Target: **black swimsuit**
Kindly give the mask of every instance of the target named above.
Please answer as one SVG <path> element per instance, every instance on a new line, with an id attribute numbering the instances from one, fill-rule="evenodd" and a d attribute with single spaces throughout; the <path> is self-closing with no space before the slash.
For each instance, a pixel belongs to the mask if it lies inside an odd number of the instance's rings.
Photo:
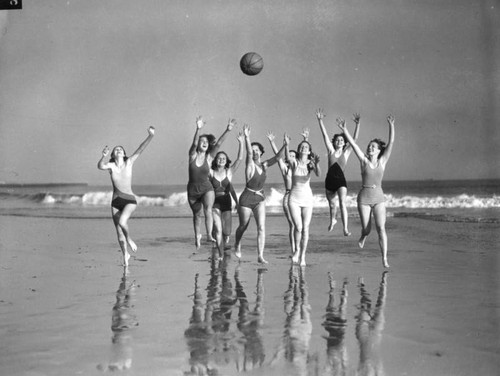
<path id="1" fill-rule="evenodd" d="M 112 207 L 120 211 L 122 211 L 125 207 L 125 206 L 129 204 L 133 204 L 137 205 L 137 203 L 136 199 L 134 195 L 126 194 L 115 188 L 114 192 L 113 193 L 113 198 L 111 204 Z"/>
<path id="2" fill-rule="evenodd" d="M 329 169 L 325 181 L 325 189 L 330 191 L 335 192 L 341 187 L 347 187 L 346 179 L 343 172 L 341 168 L 336 161 Z"/>

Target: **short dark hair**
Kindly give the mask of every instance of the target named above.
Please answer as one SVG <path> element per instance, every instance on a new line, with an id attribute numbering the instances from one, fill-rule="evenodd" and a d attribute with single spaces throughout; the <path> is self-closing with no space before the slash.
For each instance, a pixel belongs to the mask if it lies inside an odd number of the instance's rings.
<path id="1" fill-rule="evenodd" d="M 215 156 L 212 162 L 211 168 L 214 170 L 218 169 L 217 168 L 217 163 L 216 161 L 218 157 L 220 154 L 224 154 L 226 157 L 226 163 L 224 167 L 226 169 L 228 169 L 230 167 L 231 163 L 231 161 L 228 156 L 224 151 L 219 151 Z"/>
<path id="2" fill-rule="evenodd" d="M 378 159 L 383 155 L 387 147 L 386 144 L 386 142 L 378 138 L 374 138 L 376 139 L 372 139 L 368 144 L 368 146 L 372 143 L 374 143 L 378 144 L 380 151 L 379 156 L 378 154 Z"/>
<path id="3" fill-rule="evenodd" d="M 251 146 L 257 145 L 261 152 L 261 155 L 264 154 L 264 147 L 258 142 L 253 142 L 252 141 Z"/>
<path id="4" fill-rule="evenodd" d="M 343 149 L 345 149 L 347 147 L 348 141 L 345 135 L 345 133 L 337 133 L 339 134 L 334 134 L 331 141 L 333 145 L 338 137 L 342 137 L 344 141 L 344 145 Z"/>

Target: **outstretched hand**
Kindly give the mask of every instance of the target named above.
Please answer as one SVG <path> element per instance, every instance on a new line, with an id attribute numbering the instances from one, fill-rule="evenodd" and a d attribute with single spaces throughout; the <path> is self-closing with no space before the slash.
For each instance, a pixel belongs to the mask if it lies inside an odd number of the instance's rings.
<path id="1" fill-rule="evenodd" d="M 198 116 L 196 119 L 196 121 L 197 129 L 201 129 L 206 123 L 203 121 L 202 116 Z"/>
<path id="2" fill-rule="evenodd" d="M 391 114 L 389 115 L 388 115 L 387 119 L 388 123 L 392 126 L 394 126 L 395 119 L 393 115 Z"/>
<path id="3" fill-rule="evenodd" d="M 322 109 L 321 108 L 316 111 L 316 115 L 318 120 L 322 120 L 325 116 L 325 115 Z"/>
<path id="4" fill-rule="evenodd" d="M 243 131 L 240 130 L 238 133 L 237 137 L 236 137 L 239 142 L 243 142 L 244 140 L 244 136 Z"/>
<path id="5" fill-rule="evenodd" d="M 148 129 L 148 133 L 151 135 L 154 135 L 155 133 L 155 128 L 152 126 L 151 125 Z"/>
<path id="6" fill-rule="evenodd" d="M 355 113 L 354 115 L 353 113 L 353 121 L 357 124 L 359 124 L 360 120 L 360 115 L 359 113 Z"/>
<path id="7" fill-rule="evenodd" d="M 104 157 L 108 157 L 106 156 L 108 155 L 110 150 L 108 146 L 106 145 L 102 152 L 102 156 Z"/>
<path id="8" fill-rule="evenodd" d="M 308 140 L 310 132 L 310 129 L 308 128 L 304 128 L 301 134 L 303 136 L 304 140 Z"/>
<path id="9" fill-rule="evenodd" d="M 268 132 L 267 135 L 268 140 L 271 142 L 273 142 L 275 140 L 275 136 L 273 132 Z"/>
<path id="10" fill-rule="evenodd" d="M 235 127 L 237 123 L 235 119 L 233 119 L 229 118 L 227 126 L 227 131 L 231 131 L 233 128 L 234 127 Z"/>
<path id="11" fill-rule="evenodd" d="M 285 145 L 289 145 L 291 140 L 291 139 L 287 133 L 286 134 L 285 132 L 283 141 Z"/>
<path id="12" fill-rule="evenodd" d="M 243 132 L 245 137 L 249 137 L 250 133 L 250 126 L 248 124 L 244 124 L 243 128 Z"/>
<path id="13" fill-rule="evenodd" d="M 337 118 L 336 121 L 339 128 L 344 132 L 347 130 L 346 123 L 345 125 L 345 120 L 341 118 Z"/>

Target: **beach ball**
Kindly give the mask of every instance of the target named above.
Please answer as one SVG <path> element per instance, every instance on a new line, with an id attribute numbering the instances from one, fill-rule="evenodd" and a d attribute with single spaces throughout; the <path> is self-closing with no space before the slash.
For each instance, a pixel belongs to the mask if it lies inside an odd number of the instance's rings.
<path id="1" fill-rule="evenodd" d="M 262 57 L 258 54 L 254 52 L 248 52 L 241 57 L 240 63 L 240 67 L 243 73 L 247 75 L 252 76 L 256 75 L 262 71 L 263 67 L 263 61 Z"/>

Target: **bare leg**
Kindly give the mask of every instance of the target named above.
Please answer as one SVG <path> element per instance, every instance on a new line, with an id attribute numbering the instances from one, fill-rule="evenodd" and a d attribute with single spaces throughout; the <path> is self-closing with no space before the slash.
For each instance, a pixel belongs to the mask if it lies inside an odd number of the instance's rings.
<path id="1" fill-rule="evenodd" d="M 121 215 L 121 212 L 114 208 L 112 208 L 112 216 L 116 231 L 119 245 L 122 252 L 123 257 L 123 261 L 122 265 L 124 266 L 128 266 L 129 264 L 130 255 L 128 251 L 128 247 L 127 243 L 126 238 L 119 224 L 119 220 Z"/>
<path id="2" fill-rule="evenodd" d="M 119 222 L 118 223 L 123 232 L 123 233 L 130 248 L 133 252 L 137 252 L 137 246 L 133 240 L 131 239 L 128 225 L 128 221 L 131 215 L 135 210 L 137 206 L 136 204 L 127 204 L 123 209 L 119 218 Z"/>
<path id="3" fill-rule="evenodd" d="M 303 224 L 302 237 L 301 251 L 300 260 L 300 265 L 302 266 L 306 266 L 305 256 L 306 254 L 308 244 L 309 236 L 309 229 L 312 217 L 313 208 L 311 207 L 306 207 L 302 208 L 302 220 Z"/>
<path id="4" fill-rule="evenodd" d="M 385 227 L 386 217 L 386 208 L 385 203 L 381 203 L 374 206 L 373 210 L 375 221 L 375 223 L 379 239 L 379 244 L 382 256 L 383 266 L 386 268 L 390 268 L 387 259 L 387 236 Z"/>
<path id="5" fill-rule="evenodd" d="M 256 222 L 257 228 L 257 238 L 258 258 L 258 262 L 264 264 L 269 263 L 264 259 L 263 255 L 265 244 L 265 230 L 266 208 L 265 203 L 263 200 L 253 211 Z"/>
<path id="6" fill-rule="evenodd" d="M 343 230 L 344 236 L 350 236 L 351 234 L 348 230 L 348 216 L 346 204 L 347 188 L 345 187 L 340 187 L 337 192 L 341 214 L 342 221 L 343 225 Z"/>
<path id="7" fill-rule="evenodd" d="M 370 206 L 368 205 L 362 205 L 358 204 L 358 210 L 360 217 L 362 227 L 361 232 L 361 236 L 358 243 L 360 248 L 363 248 L 364 246 L 365 241 L 367 237 L 371 231 L 371 214 L 372 210 Z"/>
<path id="8" fill-rule="evenodd" d="M 232 231 L 232 215 L 231 211 L 226 211 L 221 213 L 222 225 L 223 246 L 225 247 L 229 241 L 229 237 Z"/>
<path id="9" fill-rule="evenodd" d="M 221 213 L 220 209 L 216 208 L 213 208 L 213 217 L 215 237 L 216 242 L 215 243 L 218 249 L 219 257 L 221 259 L 222 259 L 223 251 L 223 245 L 222 228 L 222 224 Z"/>
<path id="10" fill-rule="evenodd" d="M 301 251 L 302 243 L 302 238 L 303 226 L 301 208 L 297 205 L 290 203 L 289 206 L 290 212 L 294 225 L 294 233 L 295 247 L 295 251 L 292 257 L 292 261 L 294 264 L 298 264 L 300 260 Z"/>
<path id="11" fill-rule="evenodd" d="M 288 203 L 288 199 L 286 202 L 284 200 L 283 204 L 283 208 L 289 227 L 289 239 L 291 247 L 291 256 L 293 256 L 296 250 L 294 234 L 295 229 L 290 211 Z M 286 200 L 289 197 L 285 196 Z"/>
<path id="12" fill-rule="evenodd" d="M 212 207 L 215 199 L 215 195 L 214 191 L 209 191 L 204 194 L 202 198 L 203 207 L 205 218 L 205 225 L 207 233 L 207 240 L 214 242 L 215 240 L 212 235 L 213 223 Z"/>
<path id="13" fill-rule="evenodd" d="M 326 197 L 328 201 L 330 212 L 330 223 L 328 229 L 329 232 L 333 230 L 334 226 L 337 222 L 336 217 L 336 213 L 337 209 L 335 201 L 335 192 L 334 192 L 327 190 L 324 192 L 326 193 Z"/>
<path id="14" fill-rule="evenodd" d="M 234 253 L 237 258 L 241 258 L 241 239 L 249 224 L 250 219 L 252 212 L 250 208 L 239 206 L 238 209 L 239 221 L 239 225 L 235 233 L 235 240 Z"/>
<path id="15" fill-rule="evenodd" d="M 196 250 L 198 250 L 201 246 L 201 239 L 202 235 L 201 232 L 202 210 L 203 209 L 202 205 L 200 201 L 190 200 L 189 199 L 189 204 L 193 214 L 193 225 L 195 236 L 195 242 Z"/>

